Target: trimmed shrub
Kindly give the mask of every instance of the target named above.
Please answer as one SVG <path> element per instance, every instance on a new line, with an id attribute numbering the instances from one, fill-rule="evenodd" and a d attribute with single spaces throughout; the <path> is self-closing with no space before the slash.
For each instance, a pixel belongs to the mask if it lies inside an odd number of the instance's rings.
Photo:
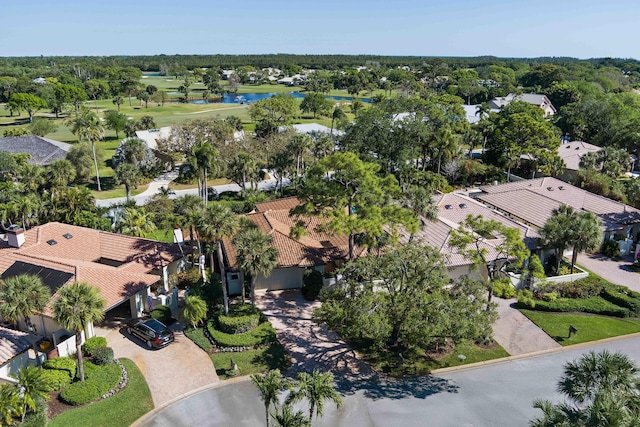
<path id="1" fill-rule="evenodd" d="M 43 369 L 41 374 L 43 379 L 47 382 L 48 386 L 46 390 L 48 392 L 58 391 L 71 383 L 72 378 L 72 374 L 66 370 L 50 369 Z"/>
<path id="2" fill-rule="evenodd" d="M 617 306 L 601 297 L 592 297 L 581 299 L 559 298 L 554 301 L 547 301 L 539 300 L 535 301 L 535 310 L 553 312 L 580 312 L 619 317 L 624 318 L 630 316 L 630 310 L 626 308 Z"/>
<path id="3" fill-rule="evenodd" d="M 542 294 L 542 300 L 549 302 L 552 302 L 556 301 L 558 296 L 557 293 L 553 292 L 550 292 Z"/>
<path id="4" fill-rule="evenodd" d="M 82 349 L 83 353 L 91 357 L 95 349 L 99 347 L 107 347 L 107 340 L 103 337 L 95 336 L 90 338 L 83 344 Z"/>
<path id="5" fill-rule="evenodd" d="M 600 295 L 605 286 L 608 282 L 594 276 L 590 276 L 573 282 L 564 282 L 547 284 L 539 289 L 541 293 L 553 292 L 557 293 L 559 297 L 564 298 L 584 299 Z"/>
<path id="6" fill-rule="evenodd" d="M 319 271 L 312 269 L 307 269 L 304 274 L 303 281 L 303 285 L 301 289 L 302 294 L 305 299 L 309 301 L 312 301 L 317 299 L 323 286 L 323 275 Z"/>
<path id="7" fill-rule="evenodd" d="M 211 344 L 204 334 L 202 328 L 186 328 L 184 331 L 184 335 L 190 339 L 199 347 L 206 352 L 211 351 Z"/>
<path id="8" fill-rule="evenodd" d="M 536 306 L 536 301 L 533 296 L 533 293 L 529 290 L 524 289 L 517 291 L 518 307 L 523 308 L 534 309 Z"/>
<path id="9" fill-rule="evenodd" d="M 497 297 L 507 299 L 516 297 L 517 293 L 515 288 L 511 284 L 508 280 L 501 280 L 493 283 L 493 294 Z"/>
<path id="10" fill-rule="evenodd" d="M 175 274 L 171 278 L 176 284 L 179 289 L 185 289 L 188 285 L 191 289 L 202 280 L 202 275 L 198 268 L 191 268 L 191 269 Z"/>
<path id="11" fill-rule="evenodd" d="M 234 316 L 234 317 L 222 315 L 218 316 L 218 329 L 223 332 L 229 334 L 241 334 L 254 329 L 258 326 L 260 318 L 259 313 L 242 316 Z"/>
<path id="12" fill-rule="evenodd" d="M 85 369 L 85 381 L 73 383 L 62 390 L 59 397 L 66 403 L 75 406 L 79 406 L 97 399 L 111 390 L 119 383 L 122 375 L 122 371 L 119 365 L 115 364 L 97 366 L 88 361 L 84 363 Z"/>
<path id="13" fill-rule="evenodd" d="M 94 362 L 98 365 L 108 365 L 113 363 L 114 357 L 114 350 L 110 347 L 105 346 L 101 347 L 94 348 L 93 357 Z"/>
<path id="14" fill-rule="evenodd" d="M 264 322 L 254 329 L 250 331 L 240 334 L 229 334 L 215 329 L 213 322 L 209 322 L 207 326 L 209 332 L 218 346 L 225 347 L 252 347 L 273 342 L 276 340 L 276 331 L 269 322 Z"/>
<path id="15" fill-rule="evenodd" d="M 616 241 L 607 239 L 603 243 L 600 249 L 600 252 L 606 256 L 610 258 L 613 258 L 620 255 L 620 249 L 618 244 Z"/>
<path id="16" fill-rule="evenodd" d="M 76 371 L 76 361 L 67 357 L 61 357 L 59 358 L 49 359 L 43 363 L 43 368 L 46 370 L 60 370 L 68 372 L 71 378 L 75 377 Z"/>
<path id="17" fill-rule="evenodd" d="M 156 319 L 165 324 L 169 322 L 172 317 L 171 310 L 169 306 L 159 305 L 150 312 L 151 318 Z"/>
<path id="18" fill-rule="evenodd" d="M 623 286 L 611 285 L 607 285 L 603 290 L 601 294 L 602 298 L 612 303 L 630 310 L 631 314 L 635 317 L 640 316 L 640 293 L 635 292 Z"/>

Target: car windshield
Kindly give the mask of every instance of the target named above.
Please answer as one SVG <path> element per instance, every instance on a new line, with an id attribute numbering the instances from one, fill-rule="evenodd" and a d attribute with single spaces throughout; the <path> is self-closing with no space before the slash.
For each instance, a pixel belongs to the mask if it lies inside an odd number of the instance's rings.
<path id="1" fill-rule="evenodd" d="M 157 320 L 153 319 L 146 322 L 145 323 L 146 325 L 152 329 L 158 334 L 161 336 L 164 336 L 170 334 L 170 332 L 168 328 L 162 323 Z"/>

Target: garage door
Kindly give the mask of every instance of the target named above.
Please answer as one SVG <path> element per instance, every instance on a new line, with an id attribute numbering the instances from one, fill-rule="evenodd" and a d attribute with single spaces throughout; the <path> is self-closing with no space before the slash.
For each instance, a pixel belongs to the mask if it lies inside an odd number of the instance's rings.
<path id="1" fill-rule="evenodd" d="M 256 290 L 279 290 L 301 288 L 303 281 L 304 268 L 294 267 L 292 268 L 282 268 L 273 270 L 270 275 L 265 278 L 261 274 L 256 282 Z"/>

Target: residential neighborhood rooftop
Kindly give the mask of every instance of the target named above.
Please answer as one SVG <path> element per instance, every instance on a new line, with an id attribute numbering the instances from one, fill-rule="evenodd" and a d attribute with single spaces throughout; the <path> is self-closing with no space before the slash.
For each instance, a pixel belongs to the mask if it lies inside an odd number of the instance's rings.
<path id="1" fill-rule="evenodd" d="M 580 161 L 583 155 L 589 152 L 597 152 L 601 150 L 601 147 L 582 141 L 572 141 L 560 145 L 558 148 L 558 155 L 563 159 L 566 169 L 576 171 L 580 169 Z"/>
<path id="2" fill-rule="evenodd" d="M 31 346 L 28 333 L 3 327 L 0 327 L 0 366 L 1 366 L 20 354 L 28 350 Z"/>
<path id="3" fill-rule="evenodd" d="M 65 159 L 67 154 L 72 145 L 65 143 L 33 135 L 26 136 L 20 136 L 0 138 L 0 151 L 8 152 L 14 154 L 24 153 L 29 154 L 30 158 L 28 163 L 35 165 L 48 165 L 56 160 Z"/>

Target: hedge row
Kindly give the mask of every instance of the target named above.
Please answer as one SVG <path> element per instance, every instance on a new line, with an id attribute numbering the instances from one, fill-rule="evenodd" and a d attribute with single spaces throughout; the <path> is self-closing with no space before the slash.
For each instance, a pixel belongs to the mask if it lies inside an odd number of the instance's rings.
<path id="1" fill-rule="evenodd" d="M 211 336 L 216 343 L 217 346 L 226 347 L 251 347 L 270 343 L 276 341 L 276 332 L 269 322 L 264 322 L 252 330 L 241 334 L 229 334 L 215 329 L 214 323 L 211 321 L 206 325 Z"/>
<path id="2" fill-rule="evenodd" d="M 636 317 L 640 315 L 640 293 L 634 292 L 623 286 L 610 285 L 605 287 L 601 294 L 603 298 L 612 303 L 629 310 L 632 316 Z"/>
<path id="3" fill-rule="evenodd" d="M 258 326 L 260 318 L 259 312 L 242 316 L 228 316 L 222 315 L 218 316 L 218 329 L 223 332 L 229 334 L 241 334 L 252 330 Z"/>
<path id="4" fill-rule="evenodd" d="M 60 370 L 68 372 L 68 373 L 72 379 L 76 373 L 76 362 L 68 357 L 60 357 L 58 358 L 50 359 L 46 360 L 43 364 L 43 368 L 46 370 Z"/>
<path id="5" fill-rule="evenodd" d="M 97 366 L 90 362 L 84 362 L 85 374 L 85 381 L 73 383 L 65 388 L 60 394 L 60 398 L 66 403 L 75 406 L 79 406 L 99 398 L 117 386 L 122 376 L 122 371 L 119 365 L 115 364 Z"/>
<path id="6" fill-rule="evenodd" d="M 194 342 L 195 344 L 206 352 L 210 351 L 212 346 L 210 342 L 206 336 L 205 336 L 202 328 L 186 328 L 184 331 L 184 335 Z"/>
<path id="7" fill-rule="evenodd" d="M 520 308 L 531 309 L 540 311 L 557 312 L 580 312 L 619 317 L 630 317 L 631 313 L 629 308 L 621 307 L 599 296 L 581 299 L 559 298 L 554 301 L 534 300 L 535 305 L 531 305 L 529 300 L 525 300 L 520 298 L 518 304 Z"/>

